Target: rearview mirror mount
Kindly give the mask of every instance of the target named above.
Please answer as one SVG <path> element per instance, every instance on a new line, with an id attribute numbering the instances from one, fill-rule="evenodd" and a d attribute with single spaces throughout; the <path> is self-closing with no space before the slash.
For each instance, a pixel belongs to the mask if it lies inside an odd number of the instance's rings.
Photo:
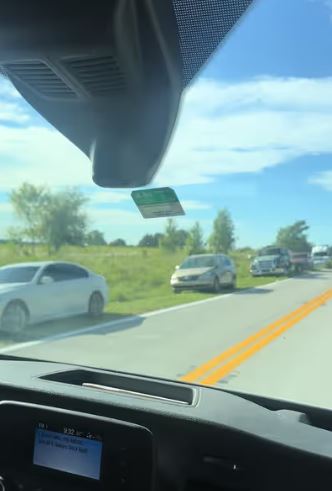
<path id="1" fill-rule="evenodd" d="M 149 183 L 159 167 L 174 127 L 183 90 L 249 6 L 253 0 L 224 1 L 220 0 L 194 2 L 182 0 L 96 0 L 92 3 L 79 0 L 48 2 L 44 0 L 4 0 L 1 7 L 0 28 L 0 69 L 12 82 L 24 98 L 43 116 L 92 160 L 93 182 L 102 187 L 139 187 Z"/>
<path id="2" fill-rule="evenodd" d="M 173 129 L 183 88 L 182 75 L 182 62 L 179 48 L 176 22 L 172 2 L 145 0 L 117 0 L 86 2 L 61 0 L 47 5 L 39 0 L 32 0 L 26 10 L 20 0 L 14 0 L 6 6 L 7 13 L 0 22 L 0 66 L 26 100 L 51 123 L 74 143 L 93 161 L 93 182 L 104 187 L 136 187 L 145 185 L 150 181 L 157 170 Z"/>

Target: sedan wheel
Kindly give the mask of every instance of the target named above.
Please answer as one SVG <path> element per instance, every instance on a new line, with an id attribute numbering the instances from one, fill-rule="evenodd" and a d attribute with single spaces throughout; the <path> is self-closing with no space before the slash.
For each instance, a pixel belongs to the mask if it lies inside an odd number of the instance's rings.
<path id="1" fill-rule="evenodd" d="M 5 308 L 1 318 L 1 330 L 5 332 L 9 332 L 13 333 L 22 331 L 26 327 L 28 320 L 28 314 L 27 310 L 24 305 L 20 302 L 15 301 L 8 304 Z"/>
<path id="2" fill-rule="evenodd" d="M 98 292 L 94 292 L 91 296 L 89 302 L 89 308 L 88 313 L 90 317 L 98 317 L 102 315 L 104 307 L 104 301 L 102 295 Z"/>

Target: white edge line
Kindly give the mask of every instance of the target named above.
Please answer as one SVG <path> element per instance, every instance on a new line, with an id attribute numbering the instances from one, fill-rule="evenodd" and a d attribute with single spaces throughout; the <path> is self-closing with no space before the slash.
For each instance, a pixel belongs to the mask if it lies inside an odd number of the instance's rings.
<path id="1" fill-rule="evenodd" d="M 158 310 L 126 317 L 125 318 L 108 322 L 91 326 L 83 327 L 85 328 L 70 331 L 56 335 L 46 337 L 38 340 L 19 343 L 8 346 L 0 349 L 0 354 L 5 354 L 14 351 L 35 346 L 49 342 L 52 342 L 64 339 L 68 337 L 72 337 L 98 331 L 106 328 L 120 326 L 120 325 L 136 321 L 139 318 L 147 318 L 162 314 L 208 303 L 228 298 L 237 294 L 235 290 L 234 292 L 215 296 L 207 299 L 185 303 L 175 306 Z M 286 279 L 273 282 L 255 287 L 250 287 L 244 290 L 249 292 L 260 288 L 265 288 L 271 286 L 275 286 L 290 280 L 293 278 L 286 278 Z"/>

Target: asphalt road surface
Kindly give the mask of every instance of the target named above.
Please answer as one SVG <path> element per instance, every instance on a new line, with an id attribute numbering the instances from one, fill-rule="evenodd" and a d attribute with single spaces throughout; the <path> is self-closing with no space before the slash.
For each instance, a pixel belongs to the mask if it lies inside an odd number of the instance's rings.
<path id="1" fill-rule="evenodd" d="M 161 311 L 86 328 L 70 333 L 63 333 L 59 336 L 11 346 L 0 350 L 12 355 L 80 364 L 162 377 L 215 386 L 225 389 L 252 393 L 332 408 L 332 272 L 316 272 L 257 288 L 226 294 L 193 304 L 175 307 Z"/>

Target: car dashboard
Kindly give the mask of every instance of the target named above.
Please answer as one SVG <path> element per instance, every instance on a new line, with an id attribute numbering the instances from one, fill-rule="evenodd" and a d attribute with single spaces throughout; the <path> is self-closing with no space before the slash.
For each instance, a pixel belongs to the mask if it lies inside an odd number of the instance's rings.
<path id="1" fill-rule="evenodd" d="M 21 490 L 146 490 L 203 491 L 315 489 L 330 489 L 332 481 L 332 420 L 330 412 L 315 408 L 302 408 L 289 406 L 277 401 L 254 401 L 244 397 L 216 389 L 144 377 L 54 363 L 17 360 L 0 360 L 0 424 L 1 446 L 0 469 L 0 489 Z"/>

